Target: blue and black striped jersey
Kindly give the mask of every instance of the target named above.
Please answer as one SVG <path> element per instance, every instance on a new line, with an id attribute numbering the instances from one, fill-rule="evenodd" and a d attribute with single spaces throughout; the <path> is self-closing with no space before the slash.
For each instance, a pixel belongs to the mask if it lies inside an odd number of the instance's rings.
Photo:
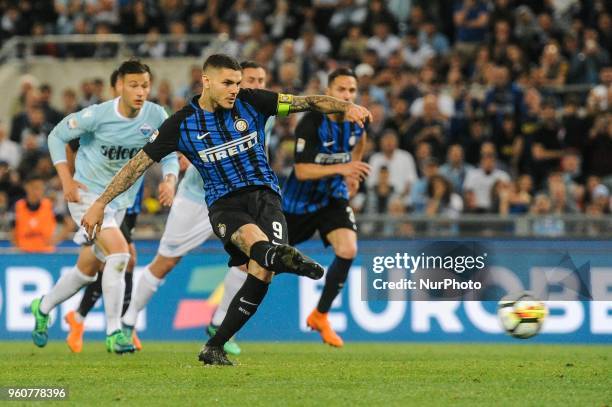
<path id="1" fill-rule="evenodd" d="M 262 186 L 267 187 L 280 194 L 278 179 L 268 163 L 265 151 L 265 135 L 264 128 L 268 117 L 278 114 L 279 94 L 263 90 L 241 89 L 232 109 L 220 109 L 214 112 L 204 111 L 198 103 L 199 95 L 194 97 L 191 102 L 166 120 L 161 126 L 155 138 L 142 149 L 154 160 L 158 161 L 172 151 L 180 151 L 190 160 L 203 178 L 206 202 L 209 207 L 220 198 L 230 193 L 249 186 Z"/>
<path id="2" fill-rule="evenodd" d="M 337 122 L 329 119 L 327 115 L 316 112 L 309 112 L 301 119 L 296 128 L 295 163 L 312 163 L 326 165 L 351 162 L 351 152 L 364 133 L 364 129 L 353 123 L 347 121 Z M 295 175 L 294 169 L 283 186 L 283 212 L 297 214 L 312 213 L 328 205 L 331 199 L 349 199 L 348 190 L 342 175 L 337 175 L 315 180 L 299 181 Z"/>
<path id="3" fill-rule="evenodd" d="M 141 213 L 142 203 L 144 191 L 144 182 L 143 182 L 140 187 L 136 195 L 133 205 L 126 210 L 126 215 L 139 214 Z"/>

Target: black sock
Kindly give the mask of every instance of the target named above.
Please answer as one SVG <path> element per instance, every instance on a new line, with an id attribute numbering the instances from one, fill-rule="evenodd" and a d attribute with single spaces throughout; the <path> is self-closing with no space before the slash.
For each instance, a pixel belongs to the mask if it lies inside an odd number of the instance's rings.
<path id="1" fill-rule="evenodd" d="M 269 283 L 264 282 L 249 274 L 246 280 L 229 305 L 226 316 L 215 334 L 207 343 L 207 345 L 214 346 L 223 346 L 255 313 L 259 305 L 264 298 L 268 290 Z"/>
<path id="2" fill-rule="evenodd" d="M 251 246 L 250 253 L 250 258 L 256 262 L 262 267 L 270 271 L 278 271 L 275 268 L 276 253 L 275 252 L 276 245 L 275 245 L 268 241 L 258 241 Z"/>
<path id="3" fill-rule="evenodd" d="M 333 301 L 341 290 L 347 278 L 353 259 L 346 259 L 336 256 L 329 268 L 327 272 L 325 284 L 319 302 L 317 306 L 317 310 L 322 313 L 327 313 L 331 307 Z"/>
<path id="4" fill-rule="evenodd" d="M 132 289 L 133 281 L 133 272 L 126 272 L 125 275 L 125 287 L 123 305 L 122 312 L 121 316 L 123 316 L 127 310 L 130 304 L 131 300 Z"/>
<path id="5" fill-rule="evenodd" d="M 85 291 L 78 308 L 77 311 L 82 317 L 86 317 L 89 312 L 95 305 L 98 300 L 102 294 L 102 273 L 98 273 L 97 279 L 86 287 Z"/>

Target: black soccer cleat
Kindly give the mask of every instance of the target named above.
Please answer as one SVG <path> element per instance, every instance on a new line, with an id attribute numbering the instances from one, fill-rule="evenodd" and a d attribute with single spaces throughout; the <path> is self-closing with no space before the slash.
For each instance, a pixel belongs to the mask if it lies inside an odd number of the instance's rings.
<path id="1" fill-rule="evenodd" d="M 199 354 L 198 359 L 206 365 L 232 366 L 233 364 L 227 357 L 226 353 L 223 349 L 223 347 L 218 346 L 204 345 Z"/>
<path id="2" fill-rule="evenodd" d="M 307 277 L 314 280 L 322 278 L 324 274 L 324 270 L 322 266 L 313 260 L 305 256 L 294 247 L 287 245 L 278 245 L 275 249 L 275 254 L 279 256 L 280 262 L 283 268 L 281 272 L 285 272 Z"/>

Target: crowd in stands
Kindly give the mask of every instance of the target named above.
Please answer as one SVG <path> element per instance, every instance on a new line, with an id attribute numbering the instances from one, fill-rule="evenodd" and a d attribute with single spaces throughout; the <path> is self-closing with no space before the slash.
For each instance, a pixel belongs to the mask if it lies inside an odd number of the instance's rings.
<path id="1" fill-rule="evenodd" d="M 372 173 L 352 202 L 360 213 L 458 217 L 462 214 L 535 214 L 543 220 L 534 226 L 534 234 L 560 236 L 568 230 L 552 215 L 585 213 L 595 218 L 609 215 L 612 208 L 612 3 L 600 0 L 441 0 L 437 1 L 401 0 L 159 0 L 0 1 L 2 41 L 16 35 L 108 33 L 146 34 L 147 40 L 131 49 L 135 56 L 157 59 L 163 65 L 163 58 L 181 56 L 206 56 L 215 52 L 226 52 L 241 60 L 254 60 L 267 68 L 270 89 L 284 92 L 313 94 L 324 91 L 327 73 L 339 66 L 352 66 L 359 80 L 359 101 L 373 112 L 365 158 L 372 166 Z M 24 195 L 22 179 L 33 173 L 43 177 L 58 212 L 64 211 L 58 182 L 46 148 L 46 135 L 63 116 L 106 98 L 108 81 L 93 77 L 76 88 L 59 89 L 25 75 L 12 114 L 0 123 L 0 219 L 7 219 L 16 201 Z M 272 165 L 282 181 L 291 172 L 296 116 L 276 120 L 270 150 Z M 151 98 L 172 112 L 201 90 L 199 67 L 187 67 L 184 87 L 175 90 L 163 78 L 155 83 Z M 33 54 L 56 57 L 112 57 L 117 50 L 107 44 L 48 44 L 35 47 Z M 212 41 L 202 44 L 185 40 L 184 34 L 212 34 Z M 409 225 L 398 224 L 384 233 L 391 235 L 416 233 Z M 49 102 L 52 92 L 62 92 L 62 106 L 52 106 Z M 154 212 L 154 187 L 145 201 Z M 158 36 L 169 32 L 176 40 L 160 42 Z"/>

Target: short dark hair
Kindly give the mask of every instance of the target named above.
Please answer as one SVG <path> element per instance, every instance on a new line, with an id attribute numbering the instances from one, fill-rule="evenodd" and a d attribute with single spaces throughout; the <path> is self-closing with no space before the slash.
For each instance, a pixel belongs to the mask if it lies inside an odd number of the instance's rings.
<path id="1" fill-rule="evenodd" d="M 36 173 L 32 173 L 25 178 L 24 183 L 25 184 L 27 184 L 31 182 L 38 181 L 44 182 L 44 179 L 40 174 Z"/>
<path id="2" fill-rule="evenodd" d="M 205 71 L 209 68 L 226 68 L 238 71 L 241 71 L 241 66 L 238 61 L 234 58 L 228 55 L 224 54 L 213 54 L 208 57 L 205 61 L 203 65 L 203 71 Z"/>
<path id="3" fill-rule="evenodd" d="M 117 69 L 117 74 L 118 78 L 121 78 L 127 74 L 137 74 L 148 73 L 151 77 L 151 71 L 148 65 L 143 63 L 137 59 L 133 58 L 123 62 Z"/>
<path id="4" fill-rule="evenodd" d="M 119 74 L 119 70 L 117 69 L 113 71 L 110 76 L 110 85 L 113 89 L 115 87 L 118 79 Z"/>
<path id="5" fill-rule="evenodd" d="M 350 76 L 356 79 L 357 81 L 357 77 L 353 70 L 349 68 L 345 67 L 341 67 L 336 69 L 329 74 L 328 79 L 328 85 L 332 83 L 337 77 L 342 76 Z"/>
<path id="6" fill-rule="evenodd" d="M 255 61 L 251 60 L 247 60 L 240 63 L 240 65 L 242 70 L 247 69 L 258 69 L 260 68 L 265 70 L 265 69 L 262 65 Z"/>

